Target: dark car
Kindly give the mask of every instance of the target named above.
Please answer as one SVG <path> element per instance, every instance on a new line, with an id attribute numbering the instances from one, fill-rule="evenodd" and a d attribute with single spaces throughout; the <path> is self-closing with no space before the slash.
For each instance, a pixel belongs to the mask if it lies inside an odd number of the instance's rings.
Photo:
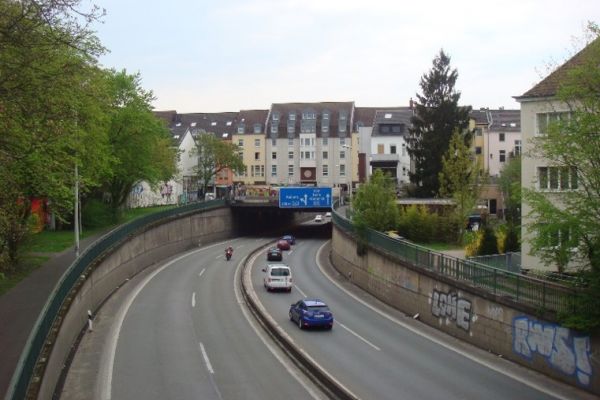
<path id="1" fill-rule="evenodd" d="M 267 260 L 270 261 L 282 261 L 283 255 L 282 257 L 282 252 L 279 248 L 275 247 L 272 247 L 268 249 L 267 254 Z"/>
<path id="2" fill-rule="evenodd" d="M 289 317 L 291 321 L 296 322 L 299 328 L 302 329 L 312 327 L 323 327 L 327 329 L 332 329 L 334 320 L 333 315 L 326 304 L 322 301 L 318 299 L 310 299 L 303 299 L 291 305 L 289 312 Z"/>
<path id="3" fill-rule="evenodd" d="M 281 250 L 289 250 L 291 246 L 290 247 L 290 243 L 286 240 L 282 239 L 279 239 L 277 242 L 277 248 Z"/>
<path id="4" fill-rule="evenodd" d="M 295 237 L 292 235 L 283 235 L 281 239 L 288 241 L 290 245 L 294 245 L 295 243 Z"/>

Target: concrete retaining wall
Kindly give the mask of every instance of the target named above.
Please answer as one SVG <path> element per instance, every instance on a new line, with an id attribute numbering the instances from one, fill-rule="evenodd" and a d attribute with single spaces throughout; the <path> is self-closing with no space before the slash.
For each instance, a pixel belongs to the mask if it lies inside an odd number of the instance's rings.
<path id="1" fill-rule="evenodd" d="M 403 264 L 384 252 L 371 248 L 362 256 L 357 256 L 356 243 L 353 237 L 334 226 L 332 236 L 332 261 L 336 269 L 354 283 L 378 298 L 409 315 L 419 314 L 420 320 L 449 334 L 518 363 L 565 382 L 585 389 L 596 394 L 600 394 L 600 380 L 598 372 L 600 365 L 600 337 L 583 335 L 548 320 L 542 320 L 535 316 L 535 311 L 506 299 L 446 278 L 408 264 Z"/>
<path id="2" fill-rule="evenodd" d="M 87 309 L 95 312 L 105 299 L 127 280 L 145 268 L 162 260 L 200 245 L 233 237 L 233 228 L 232 214 L 230 208 L 221 208 L 182 217 L 148 229 L 131 238 L 105 257 L 101 262 L 93 267 L 81 281 L 81 285 L 64 316 L 60 329 L 56 334 L 55 342 L 49 357 L 40 387 L 38 399 L 51 399 L 69 353 L 82 329 L 87 324 Z"/>

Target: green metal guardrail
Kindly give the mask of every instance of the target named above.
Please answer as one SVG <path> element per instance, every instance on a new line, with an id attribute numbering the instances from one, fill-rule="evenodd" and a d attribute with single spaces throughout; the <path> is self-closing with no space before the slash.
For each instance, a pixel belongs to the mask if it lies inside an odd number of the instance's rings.
<path id="1" fill-rule="evenodd" d="M 144 216 L 116 228 L 99 239 L 86 249 L 69 267 L 65 272 L 52 292 L 31 331 L 12 378 L 5 399 L 9 400 L 19 400 L 25 398 L 38 359 L 43 349 L 53 324 L 66 298 L 86 270 L 98 258 L 134 233 L 163 220 L 199 211 L 204 211 L 222 207 L 226 204 L 224 200 L 212 200 L 212 201 L 193 203 Z"/>
<path id="2" fill-rule="evenodd" d="M 538 308 L 538 309 L 558 312 L 565 311 L 572 311 L 576 291 L 571 288 L 523 275 L 495 268 L 469 260 L 465 260 L 439 253 L 407 241 L 394 239 L 384 234 L 367 228 L 366 237 L 368 244 L 385 251 L 404 261 L 421 268 L 432 271 L 459 281 L 466 282 L 472 286 L 484 289 L 494 294 L 509 297 L 514 301 Z M 332 217 L 333 223 L 346 232 L 353 233 L 354 229 L 351 222 L 334 211 Z"/>

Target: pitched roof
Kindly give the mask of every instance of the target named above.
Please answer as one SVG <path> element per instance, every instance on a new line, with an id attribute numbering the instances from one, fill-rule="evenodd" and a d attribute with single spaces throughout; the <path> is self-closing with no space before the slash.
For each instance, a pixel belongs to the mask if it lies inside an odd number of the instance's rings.
<path id="1" fill-rule="evenodd" d="M 230 139 L 232 134 L 236 132 L 236 121 L 238 114 L 237 112 L 223 112 L 221 113 L 193 113 L 177 114 L 175 121 L 171 124 L 170 129 L 173 134 L 180 131 L 189 129 L 193 136 L 201 132 L 211 133 L 220 138 L 225 138 Z M 227 137 L 223 136 L 227 133 Z"/>
<path id="2" fill-rule="evenodd" d="M 520 96 L 514 96 L 517 100 L 530 98 L 547 97 L 552 97 L 556 95 L 561 83 L 563 80 L 571 70 L 583 64 L 592 52 L 593 48 L 600 46 L 600 38 L 597 38 L 546 77 L 532 88 Z"/>
<path id="3" fill-rule="evenodd" d="M 346 131 L 348 135 L 352 127 L 351 123 L 354 107 L 354 102 L 321 102 L 317 103 L 274 103 L 272 104 L 268 122 L 270 128 L 274 114 L 279 113 L 279 119 L 277 137 L 282 138 L 288 137 L 288 132 L 289 114 L 295 114 L 294 127 L 294 136 L 297 137 L 301 131 L 302 115 L 303 111 L 313 111 L 316 115 L 316 134 L 320 137 L 322 133 L 321 125 L 323 125 L 323 115 L 325 111 L 329 111 L 328 132 L 328 137 L 339 137 L 338 128 L 340 116 L 343 112 L 346 116 Z"/>
<path id="4" fill-rule="evenodd" d="M 244 130 L 243 134 L 254 134 L 254 124 L 260 124 L 261 129 L 260 133 L 265 133 L 265 126 L 269 111 L 270 110 L 241 110 L 238 115 L 236 122 L 236 131 L 233 133 L 239 133 L 237 129 L 243 125 Z"/>
<path id="5" fill-rule="evenodd" d="M 500 109 L 498 110 L 488 110 L 490 122 L 489 130 L 493 132 L 520 132 L 521 126 L 520 110 L 508 110 Z"/>
<path id="6" fill-rule="evenodd" d="M 486 108 L 482 108 L 478 110 L 471 110 L 470 114 L 468 115 L 474 120 L 475 120 L 476 125 L 487 125 L 489 124 L 488 115 L 488 109 Z"/>

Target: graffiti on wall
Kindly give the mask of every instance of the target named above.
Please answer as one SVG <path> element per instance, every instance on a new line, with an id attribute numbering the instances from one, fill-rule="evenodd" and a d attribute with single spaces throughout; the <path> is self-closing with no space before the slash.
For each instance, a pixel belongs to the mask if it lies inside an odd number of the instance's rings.
<path id="1" fill-rule="evenodd" d="M 464 298 L 458 296 L 456 292 L 443 293 L 433 289 L 431 301 L 431 311 L 433 315 L 439 318 L 448 318 L 453 321 L 455 321 L 457 326 L 468 332 L 470 330 L 471 308 L 471 302 Z"/>
<path id="2" fill-rule="evenodd" d="M 555 324 L 545 323 L 524 316 L 513 318 L 513 351 L 530 361 L 536 353 L 544 357 L 549 365 L 567 375 L 576 377 L 578 382 L 583 385 L 589 385 L 592 374 L 592 369 L 590 359 L 590 340 L 588 336 L 574 336 L 570 329 Z"/>

